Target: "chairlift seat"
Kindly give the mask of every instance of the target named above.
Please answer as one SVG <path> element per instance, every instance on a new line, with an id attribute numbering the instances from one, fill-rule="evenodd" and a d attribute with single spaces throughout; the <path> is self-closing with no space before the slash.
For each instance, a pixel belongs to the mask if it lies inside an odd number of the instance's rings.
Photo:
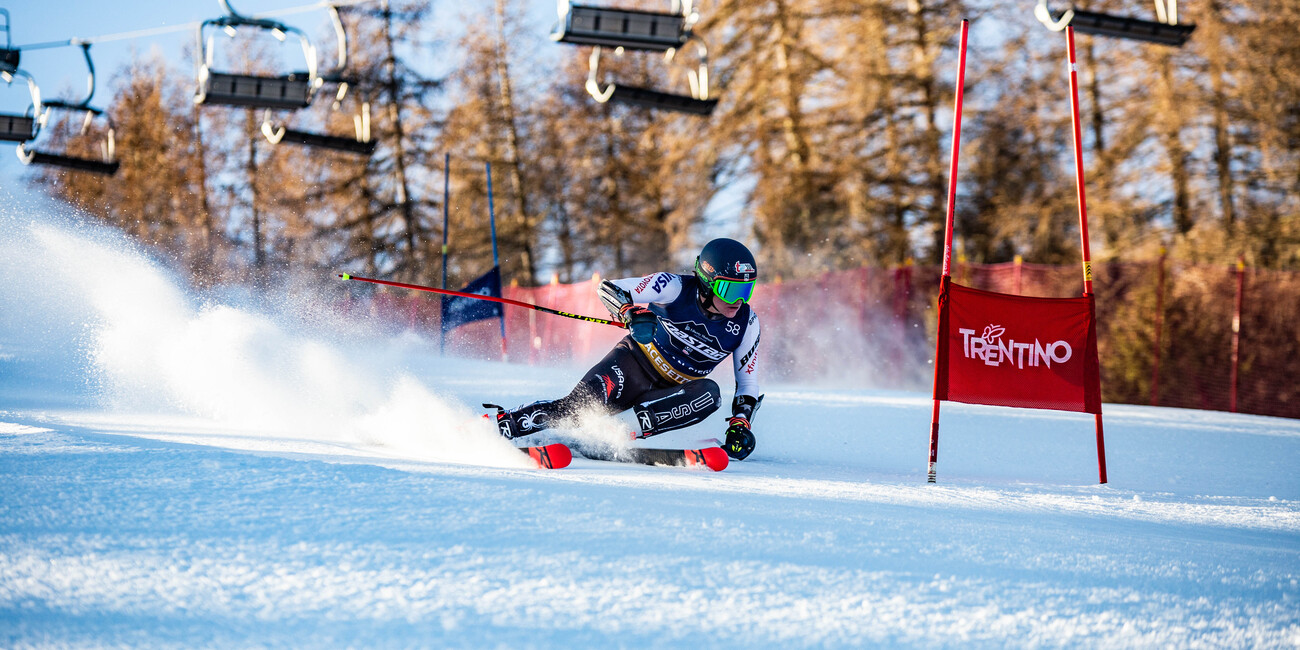
<path id="1" fill-rule="evenodd" d="M 376 148 L 376 141 L 363 141 L 353 138 L 301 131 L 285 128 L 279 142 L 284 142 L 312 147 L 321 148 L 367 156 L 372 155 Z"/>
<path id="2" fill-rule="evenodd" d="M 552 40 L 578 45 L 591 45 L 661 52 L 680 47 L 687 41 L 685 18 L 682 14 L 664 13 L 625 9 L 611 9 L 600 7 L 577 5 L 570 5 L 567 14 L 561 17 L 556 33 L 552 34 Z"/>
<path id="3" fill-rule="evenodd" d="M 200 93 L 194 98 L 197 104 L 237 106 L 294 110 L 304 108 L 310 104 L 313 92 L 311 81 L 304 75 L 292 74 L 280 77 L 267 77 L 207 71 Z"/>
<path id="4" fill-rule="evenodd" d="M 616 85 L 610 99 L 623 103 L 648 108 L 675 111 L 707 116 L 711 114 L 718 103 L 718 99 L 710 99 L 700 100 L 689 96 L 672 94 L 644 88 Z"/>
<path id="5" fill-rule="evenodd" d="M 114 175 L 120 167 L 120 162 L 116 160 L 110 161 L 104 161 L 36 151 L 29 151 L 25 162 L 31 164 L 57 166 L 68 169 L 83 171 L 105 175 Z"/>
<path id="6" fill-rule="evenodd" d="M 1076 32 L 1099 36 L 1126 39 L 1180 47 L 1184 45 L 1196 28 L 1196 24 L 1170 24 L 1154 21 L 1074 9 L 1074 16 L 1070 23 Z M 1053 17 L 1059 20 L 1064 12 Z"/>
<path id="7" fill-rule="evenodd" d="M 0 141 L 19 142 L 27 142 L 34 139 L 36 134 L 36 122 L 35 118 L 22 115 L 0 114 Z"/>

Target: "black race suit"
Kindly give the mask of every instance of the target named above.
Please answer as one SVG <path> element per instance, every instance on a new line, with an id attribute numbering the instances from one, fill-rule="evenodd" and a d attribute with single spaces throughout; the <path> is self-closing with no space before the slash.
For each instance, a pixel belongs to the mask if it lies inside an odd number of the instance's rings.
<path id="1" fill-rule="evenodd" d="M 510 411 L 519 428 L 518 435 L 527 435 L 548 428 L 559 420 L 584 410 L 599 409 L 612 415 L 634 407 L 643 437 L 686 427 L 704 420 L 721 406 L 718 383 L 704 377 L 729 355 L 733 357 L 737 395 L 758 396 L 758 385 L 756 379 L 759 320 L 746 303 L 732 319 L 704 311 L 697 290 L 697 280 L 692 276 L 658 273 L 643 277 L 611 281 L 631 294 L 634 303 L 646 303 L 659 320 L 654 340 L 647 344 L 638 344 L 629 337 L 622 339 L 607 356 L 590 369 L 567 396 L 556 400 L 536 402 Z M 738 414 L 750 417 L 753 411 Z"/>

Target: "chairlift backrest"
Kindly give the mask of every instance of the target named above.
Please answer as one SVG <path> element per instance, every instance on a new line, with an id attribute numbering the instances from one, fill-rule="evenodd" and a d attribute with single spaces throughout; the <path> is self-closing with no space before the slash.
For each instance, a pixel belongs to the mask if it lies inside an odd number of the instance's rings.
<path id="1" fill-rule="evenodd" d="M 1196 28 L 1196 24 L 1177 24 L 1176 5 L 1172 5 L 1167 13 L 1159 0 L 1156 5 L 1161 17 L 1170 21 L 1154 21 L 1078 9 L 1073 7 L 1062 11 L 1053 11 L 1048 8 L 1045 0 L 1041 0 L 1035 9 L 1035 16 L 1052 31 L 1061 31 L 1070 25 L 1079 33 L 1097 36 L 1130 40 L 1180 47 L 1184 45 Z"/>
<path id="2" fill-rule="evenodd" d="M 610 98 L 614 101 L 645 108 L 676 111 L 705 116 L 710 115 L 718 103 L 718 99 L 699 99 L 688 96 L 671 94 L 649 89 L 620 85 L 614 87 Z"/>
<path id="3" fill-rule="evenodd" d="M 201 54 L 201 63 L 197 75 L 198 86 L 194 100 L 198 104 L 257 107 L 296 110 L 309 105 L 320 82 L 315 48 L 305 33 L 296 28 L 273 20 L 244 16 L 234 11 L 227 0 L 218 0 L 228 15 L 202 22 L 197 30 L 198 47 Z M 239 27 L 248 27 L 269 32 L 282 42 L 290 33 L 300 42 L 306 62 L 306 71 L 273 76 L 225 72 L 212 70 L 214 59 L 214 35 L 209 35 L 205 40 L 205 31 L 211 28 L 220 28 L 233 38 Z"/>
<path id="4" fill-rule="evenodd" d="M 21 77 L 26 81 L 31 99 L 31 103 L 24 114 L 6 113 L 0 113 L 0 141 L 24 143 L 33 140 L 38 133 L 37 124 L 37 118 L 42 112 L 42 104 L 39 88 L 31 75 L 19 69 L 11 71 L 6 70 L 0 71 L 0 77 L 7 85 L 11 85 L 15 78 Z"/>

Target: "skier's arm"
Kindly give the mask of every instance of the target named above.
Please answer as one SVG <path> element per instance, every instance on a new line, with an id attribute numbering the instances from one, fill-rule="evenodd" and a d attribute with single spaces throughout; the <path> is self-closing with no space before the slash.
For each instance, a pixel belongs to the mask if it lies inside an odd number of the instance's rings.
<path id="1" fill-rule="evenodd" d="M 678 298 L 682 289 L 682 281 L 680 276 L 671 273 L 661 272 L 645 276 L 603 281 L 599 290 L 602 302 L 614 314 L 624 304 L 643 304 L 652 303 L 667 304 Z"/>
<path id="2" fill-rule="evenodd" d="M 679 276 L 668 273 L 657 273 L 640 278 L 632 278 L 603 281 L 598 290 L 599 298 L 613 316 L 625 323 L 633 340 L 642 344 L 647 344 L 653 339 L 657 326 L 657 317 L 646 308 L 637 306 L 637 303 L 670 302 L 680 295 L 682 284 Z"/>
<path id="3" fill-rule="evenodd" d="M 753 402 L 759 398 L 760 390 L 757 379 L 758 357 L 758 351 L 760 336 L 760 326 L 757 314 L 751 311 L 750 318 L 740 345 L 732 354 L 736 386 L 736 399 L 747 395 Z M 747 417 L 752 416 L 751 412 L 742 414 Z M 740 414 L 733 406 L 733 414 Z"/>
<path id="4" fill-rule="evenodd" d="M 732 406 L 732 415 L 728 420 L 728 426 L 724 448 L 731 457 L 737 460 L 743 460 L 754 450 L 755 439 L 751 430 L 751 422 L 763 398 L 759 393 L 759 386 L 756 378 L 760 329 L 757 315 L 751 312 L 751 317 L 740 345 L 733 354 L 736 383 L 736 391 Z"/>

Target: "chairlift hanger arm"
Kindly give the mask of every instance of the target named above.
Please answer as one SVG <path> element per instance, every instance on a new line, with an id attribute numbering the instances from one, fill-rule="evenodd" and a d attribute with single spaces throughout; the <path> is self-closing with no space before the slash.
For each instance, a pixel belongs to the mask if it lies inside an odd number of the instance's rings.
<path id="1" fill-rule="evenodd" d="M 42 101 L 39 87 L 33 77 L 25 71 L 20 69 L 10 71 L 6 71 L 0 72 L 0 78 L 7 84 L 11 83 L 15 77 L 22 77 L 27 83 L 32 99 L 32 107 L 29 108 L 30 113 L 34 115 L 41 113 L 42 107 Z"/>
<path id="2" fill-rule="evenodd" d="M 348 41 L 346 32 L 337 5 L 330 4 L 329 8 L 329 12 L 332 24 L 335 29 L 337 42 L 337 47 L 338 51 L 337 55 L 338 59 L 337 67 L 329 72 L 325 75 L 335 79 L 341 78 L 344 70 L 346 69 L 348 54 Z"/>
<path id="3" fill-rule="evenodd" d="M 74 109 L 81 109 L 98 114 L 101 112 L 88 106 L 93 97 L 96 89 L 96 77 L 94 65 L 90 53 L 91 44 L 87 42 L 78 43 L 83 51 L 83 55 L 88 71 L 88 87 L 86 97 L 79 102 L 74 102 L 67 100 L 49 100 L 45 102 L 47 106 Z"/>
<path id="4" fill-rule="evenodd" d="M 5 21 L 3 26 L 6 42 L 4 48 L 0 48 L 0 72 L 12 73 L 17 71 L 19 66 L 21 50 L 12 48 L 10 25 L 10 17 L 8 12 L 5 8 L 0 8 L 0 14 L 4 15 Z"/>
<path id="5" fill-rule="evenodd" d="M 15 77 L 22 77 L 27 81 L 32 103 L 24 114 L 0 114 L 0 141 L 24 143 L 32 141 L 39 133 L 38 119 L 43 111 L 39 88 L 31 75 L 20 69 L 0 72 L 0 77 L 7 83 L 11 83 Z"/>

